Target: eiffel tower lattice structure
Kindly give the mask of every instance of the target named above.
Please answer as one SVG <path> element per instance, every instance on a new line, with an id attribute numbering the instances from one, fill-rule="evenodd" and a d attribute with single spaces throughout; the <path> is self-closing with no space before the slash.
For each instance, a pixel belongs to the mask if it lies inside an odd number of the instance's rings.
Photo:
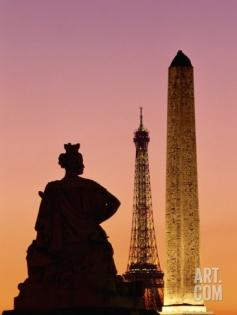
<path id="1" fill-rule="evenodd" d="M 142 282 L 144 290 L 143 300 L 144 304 L 144 308 L 148 309 L 161 310 L 163 302 L 163 289 L 164 285 L 163 278 L 163 273 L 161 270 L 156 242 L 153 217 L 150 179 L 148 153 L 149 133 L 143 126 L 143 121 L 142 108 L 140 108 L 140 127 L 135 131 L 134 140 L 136 148 L 135 176 L 134 189 L 133 215 L 132 220 L 132 228 L 128 264 L 126 273 L 124 275 L 125 280 L 129 282 Z"/>

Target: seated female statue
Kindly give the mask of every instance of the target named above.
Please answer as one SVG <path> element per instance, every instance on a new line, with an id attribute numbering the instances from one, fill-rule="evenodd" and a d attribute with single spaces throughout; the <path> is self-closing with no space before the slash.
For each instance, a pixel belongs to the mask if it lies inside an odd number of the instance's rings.
<path id="1" fill-rule="evenodd" d="M 97 302 L 97 295 L 113 294 L 116 290 L 115 284 L 117 271 L 113 259 L 113 250 L 106 234 L 100 224 L 112 216 L 120 205 L 120 201 L 103 187 L 94 181 L 81 177 L 84 169 L 83 156 L 78 152 L 80 144 L 73 145 L 69 143 L 64 146 L 66 152 L 59 155 L 59 163 L 65 170 L 65 175 L 62 179 L 48 183 L 44 192 L 39 193 L 42 199 L 35 227 L 37 234 L 36 238 L 29 247 L 27 252 L 28 278 L 24 283 L 19 285 L 20 293 L 15 300 L 15 308 L 34 307 L 64 307 L 87 304 L 93 300 L 95 304 L 100 304 L 100 298 Z M 47 294 L 47 302 L 44 301 Z M 66 295 L 70 293 L 70 298 Z"/>

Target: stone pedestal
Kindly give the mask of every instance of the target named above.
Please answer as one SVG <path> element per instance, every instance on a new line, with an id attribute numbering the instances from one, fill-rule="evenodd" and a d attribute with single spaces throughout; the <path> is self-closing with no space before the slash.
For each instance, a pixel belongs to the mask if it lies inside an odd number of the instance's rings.
<path id="1" fill-rule="evenodd" d="M 163 306 L 162 308 L 162 312 L 159 313 L 162 315 L 210 315 L 214 314 L 211 312 L 207 312 L 206 307 L 203 305 L 171 305 L 167 306 Z"/>

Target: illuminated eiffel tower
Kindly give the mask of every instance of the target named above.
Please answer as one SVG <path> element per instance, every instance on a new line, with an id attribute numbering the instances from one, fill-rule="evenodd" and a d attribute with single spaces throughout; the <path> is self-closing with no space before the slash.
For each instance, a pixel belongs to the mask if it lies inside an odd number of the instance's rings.
<path id="1" fill-rule="evenodd" d="M 140 108 L 140 127 L 135 131 L 134 141 L 136 148 L 135 180 L 134 187 L 134 198 L 131 239 L 128 264 L 126 274 L 125 272 L 124 277 L 128 282 L 137 281 L 142 282 L 145 289 L 143 299 L 145 309 L 151 309 L 160 310 L 163 302 L 163 273 L 160 266 L 154 228 L 152 204 L 149 167 L 148 154 L 148 144 L 150 140 L 148 131 L 143 127 L 143 121 L 142 108 Z"/>

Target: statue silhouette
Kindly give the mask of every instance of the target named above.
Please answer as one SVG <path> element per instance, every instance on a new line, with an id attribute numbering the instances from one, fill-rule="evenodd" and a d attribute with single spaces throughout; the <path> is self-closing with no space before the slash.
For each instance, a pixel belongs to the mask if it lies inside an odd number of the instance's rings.
<path id="1" fill-rule="evenodd" d="M 65 178 L 48 183 L 44 192 L 39 193 L 42 199 L 35 227 L 37 234 L 36 238 L 29 247 L 27 253 L 28 278 L 18 286 L 20 291 L 19 296 L 15 298 L 15 309 L 51 309 L 86 306 L 104 306 L 112 296 L 116 294 L 116 269 L 113 258 L 113 250 L 106 234 L 100 224 L 112 216 L 117 210 L 120 204 L 119 200 L 103 187 L 94 181 L 81 177 L 84 167 L 82 154 L 78 152 L 80 144 L 73 145 L 69 143 L 64 145 L 66 152 L 59 155 L 59 163 L 65 170 Z"/>

